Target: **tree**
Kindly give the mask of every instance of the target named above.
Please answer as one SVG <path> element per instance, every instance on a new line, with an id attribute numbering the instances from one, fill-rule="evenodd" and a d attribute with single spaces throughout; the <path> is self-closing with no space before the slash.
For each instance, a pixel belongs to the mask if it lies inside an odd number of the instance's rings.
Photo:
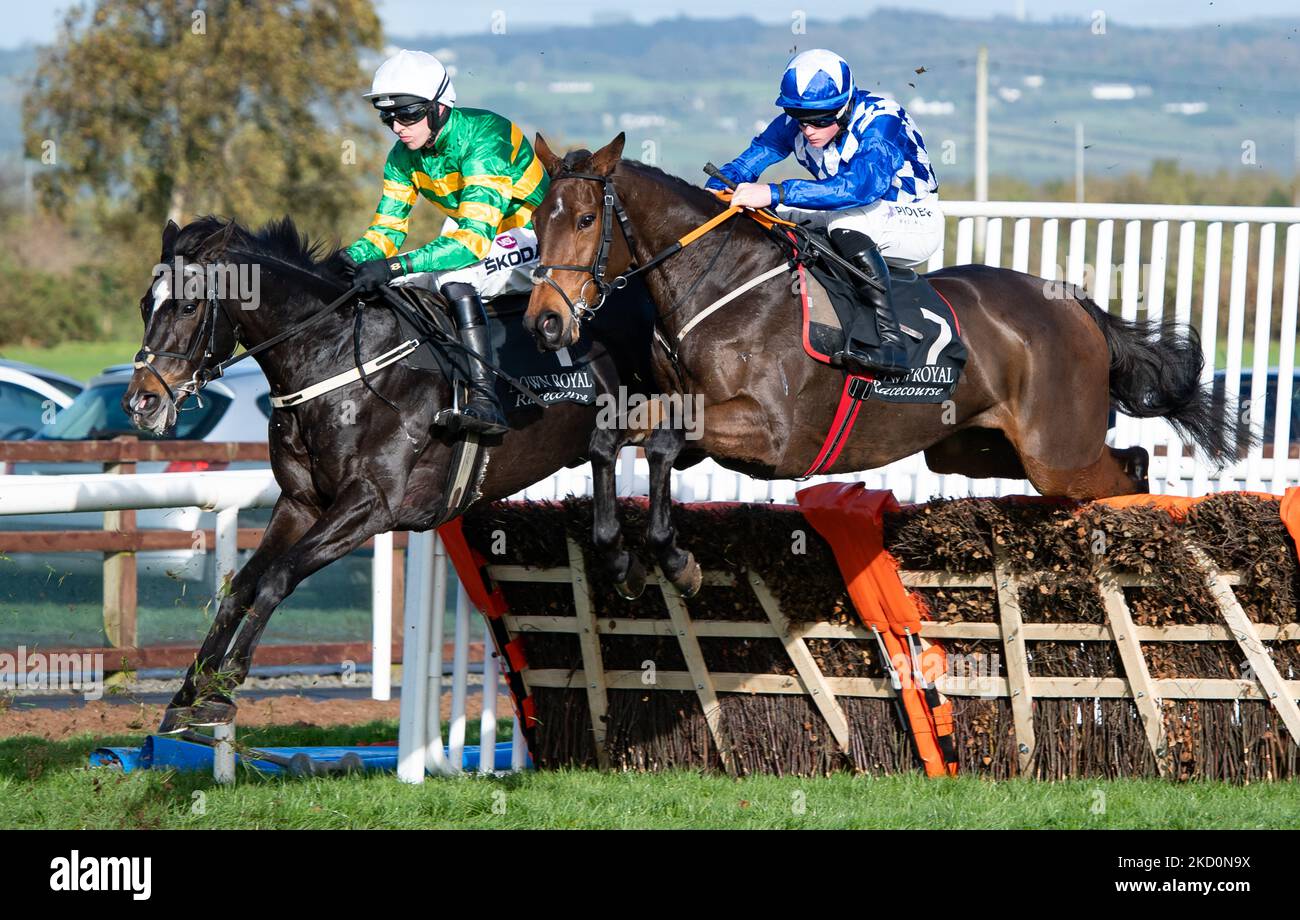
<path id="1" fill-rule="evenodd" d="M 85 195 L 120 202 L 155 228 L 165 216 L 183 223 L 190 215 L 207 212 L 231 215 L 250 223 L 291 211 L 306 225 L 334 222 L 355 200 L 358 145 L 376 133 L 348 119 L 369 79 L 358 64 L 361 51 L 380 48 L 381 28 L 371 0 L 93 0 L 68 12 L 56 46 L 44 53 L 23 106 L 26 153 L 43 164 L 36 181 L 45 204 L 59 211 Z"/>

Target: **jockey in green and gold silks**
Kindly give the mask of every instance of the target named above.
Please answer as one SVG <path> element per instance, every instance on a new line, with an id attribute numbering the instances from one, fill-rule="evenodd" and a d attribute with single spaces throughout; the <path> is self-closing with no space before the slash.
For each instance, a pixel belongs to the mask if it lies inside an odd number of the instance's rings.
<path id="1" fill-rule="evenodd" d="M 456 229 L 398 257 L 407 273 L 454 271 L 485 260 L 497 236 L 512 229 L 531 228 L 532 213 L 548 189 L 548 176 L 518 127 L 505 118 L 487 110 L 452 108 L 432 147 L 410 150 L 400 140 L 389 153 L 384 169 L 383 193 L 369 229 L 347 251 L 358 262 L 396 256 L 408 232 L 408 216 L 418 196 L 424 196 L 457 223 Z"/>
<path id="2" fill-rule="evenodd" d="M 531 214 L 548 190 L 548 176 L 519 128 L 506 118 L 488 110 L 459 108 L 449 74 L 437 59 L 424 52 L 403 50 L 383 63 L 376 72 L 369 98 L 398 139 L 385 162 L 382 195 L 368 230 L 342 254 L 354 271 L 354 283 L 363 292 L 376 292 L 383 284 L 412 284 L 440 291 L 451 306 L 464 344 L 469 348 L 469 397 L 456 418 L 461 428 L 485 434 L 503 433 L 507 426 L 488 369 L 473 353 L 494 361 L 483 301 L 499 295 L 530 291 L 538 250 Z M 408 234 L 410 210 L 422 195 L 447 216 L 440 235 L 420 248 L 399 252 Z"/>

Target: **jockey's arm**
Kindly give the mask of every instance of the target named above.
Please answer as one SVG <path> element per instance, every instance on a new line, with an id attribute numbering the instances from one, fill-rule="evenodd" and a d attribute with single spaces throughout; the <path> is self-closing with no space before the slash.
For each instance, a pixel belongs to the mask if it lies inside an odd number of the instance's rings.
<path id="1" fill-rule="evenodd" d="M 792 135 L 784 123 L 789 120 L 784 114 L 772 121 L 764 131 L 753 139 L 748 148 L 737 157 L 718 170 L 736 184 L 756 181 L 765 169 L 783 160 L 793 152 Z M 714 177 L 705 182 L 705 189 L 721 190 L 727 187 Z"/>
<path id="2" fill-rule="evenodd" d="M 482 260 L 489 251 L 511 197 L 512 181 L 508 175 L 509 139 L 483 138 L 460 165 L 463 187 L 457 209 L 449 214 L 457 223 L 457 229 L 401 256 L 400 261 L 405 272 L 445 271 L 465 267 Z M 396 168 L 397 177 L 390 180 L 386 164 L 384 194 L 371 227 L 348 251 L 358 262 L 391 257 L 396 253 L 407 233 L 409 212 L 416 196 L 413 181 Z"/>
<path id="3" fill-rule="evenodd" d="M 495 136 L 481 139 L 460 165 L 463 187 L 457 209 L 449 214 L 456 222 L 458 229 L 438 237 L 424 246 L 404 255 L 403 259 L 412 272 L 455 270 L 474 264 L 484 259 L 490 250 L 511 200 L 513 183 L 509 175 L 510 147 L 508 137 Z"/>
<path id="4" fill-rule="evenodd" d="M 893 116 L 878 117 L 869 124 L 866 134 L 861 139 L 859 148 L 849 162 L 849 168 L 832 177 L 822 180 L 785 180 L 779 184 L 784 204 L 791 207 L 813 210 L 831 210 L 866 206 L 878 200 L 887 192 L 906 159 L 902 147 L 895 138 L 903 129 L 901 120 Z"/>
<path id="5" fill-rule="evenodd" d="M 346 252 L 358 263 L 391 257 L 397 253 L 408 232 L 409 214 L 418 194 L 411 177 L 403 165 L 400 152 L 396 145 L 385 162 L 382 194 L 371 224 L 360 239 L 347 248 Z"/>

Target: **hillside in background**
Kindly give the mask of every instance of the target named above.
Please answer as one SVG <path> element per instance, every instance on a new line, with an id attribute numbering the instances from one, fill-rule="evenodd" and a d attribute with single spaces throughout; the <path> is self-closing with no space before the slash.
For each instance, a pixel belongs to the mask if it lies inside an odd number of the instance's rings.
<path id="1" fill-rule="evenodd" d="M 972 172 L 976 48 L 987 44 L 990 58 L 991 171 L 1035 181 L 1072 175 L 1075 121 L 1084 121 L 1089 173 L 1144 171 L 1156 159 L 1175 159 L 1187 170 L 1241 167 L 1242 142 L 1254 141 L 1258 168 L 1284 174 L 1294 170 L 1297 114 L 1300 110 L 1300 20 L 1274 20 L 1222 27 L 1135 29 L 1110 20 L 1103 35 L 1093 35 L 1090 21 L 1020 22 L 1009 19 L 976 21 L 885 10 L 863 19 L 807 23 L 806 35 L 747 19 L 711 22 L 676 19 L 645 26 L 632 23 L 439 39 L 403 39 L 399 44 L 454 53 L 459 94 L 466 103 L 495 108 L 567 141 L 599 145 L 621 130 L 628 131 L 630 156 L 653 155 L 665 169 L 696 179 L 703 161 L 726 159 L 776 113 L 772 103 L 782 66 L 795 50 L 827 46 L 849 59 L 861 84 L 893 96 L 913 110 L 942 177 L 969 178 Z M 1119 84 L 1097 92 L 1134 98 L 1094 99 L 1094 85 Z M 941 162 L 945 141 L 954 161 Z"/>
<path id="2" fill-rule="evenodd" d="M 973 172 L 974 62 L 978 45 L 988 45 L 990 57 L 990 171 L 1034 182 L 1073 175 L 1075 122 L 1084 122 L 1089 173 L 1145 172 L 1154 160 L 1177 160 L 1182 168 L 1199 171 L 1242 167 L 1242 143 L 1254 142 L 1255 168 L 1285 175 L 1295 170 L 1300 94 L 1300 19 L 1172 29 L 1132 28 L 1108 20 L 1105 34 L 1093 34 L 1091 21 L 1020 22 L 1007 18 L 979 21 L 886 10 L 861 19 L 807 23 L 806 35 L 746 18 L 709 22 L 680 18 L 649 25 L 609 22 L 596 26 L 517 30 L 451 38 L 395 36 L 392 44 L 440 52 L 454 65 L 462 104 L 493 108 L 564 143 L 601 144 L 621 130 L 628 131 L 629 155 L 655 161 L 671 171 L 696 179 L 705 160 L 724 161 L 776 112 L 771 104 L 782 65 L 795 50 L 829 46 L 850 60 L 861 84 L 895 97 L 914 112 L 942 178 L 967 181 Z M 34 66 L 35 52 L 27 48 L 0 53 L 0 156 L 12 162 L 19 152 L 21 82 Z"/>

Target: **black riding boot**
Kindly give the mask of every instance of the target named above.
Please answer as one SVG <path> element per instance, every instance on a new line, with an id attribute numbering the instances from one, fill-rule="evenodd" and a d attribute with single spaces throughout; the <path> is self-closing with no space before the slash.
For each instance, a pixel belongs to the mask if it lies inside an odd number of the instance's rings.
<path id="1" fill-rule="evenodd" d="M 865 234 L 849 230 L 835 230 L 831 235 L 833 244 L 841 254 L 870 279 L 870 284 L 854 278 L 857 294 L 872 309 L 879 346 L 870 346 L 850 329 L 845 331 L 845 349 L 833 357 L 848 369 L 872 374 L 903 375 L 910 370 L 906 337 L 899 326 L 893 307 L 888 267 L 875 243 Z"/>
<path id="2" fill-rule="evenodd" d="M 469 396 L 459 415 L 460 426 L 464 429 L 486 435 L 503 434 L 508 428 L 495 388 L 492 376 L 483 362 L 471 355 L 466 354 L 469 376 Z M 473 285 L 452 281 L 442 286 L 441 291 L 450 304 L 463 344 L 474 352 L 494 362 L 490 333 L 482 301 Z"/>

